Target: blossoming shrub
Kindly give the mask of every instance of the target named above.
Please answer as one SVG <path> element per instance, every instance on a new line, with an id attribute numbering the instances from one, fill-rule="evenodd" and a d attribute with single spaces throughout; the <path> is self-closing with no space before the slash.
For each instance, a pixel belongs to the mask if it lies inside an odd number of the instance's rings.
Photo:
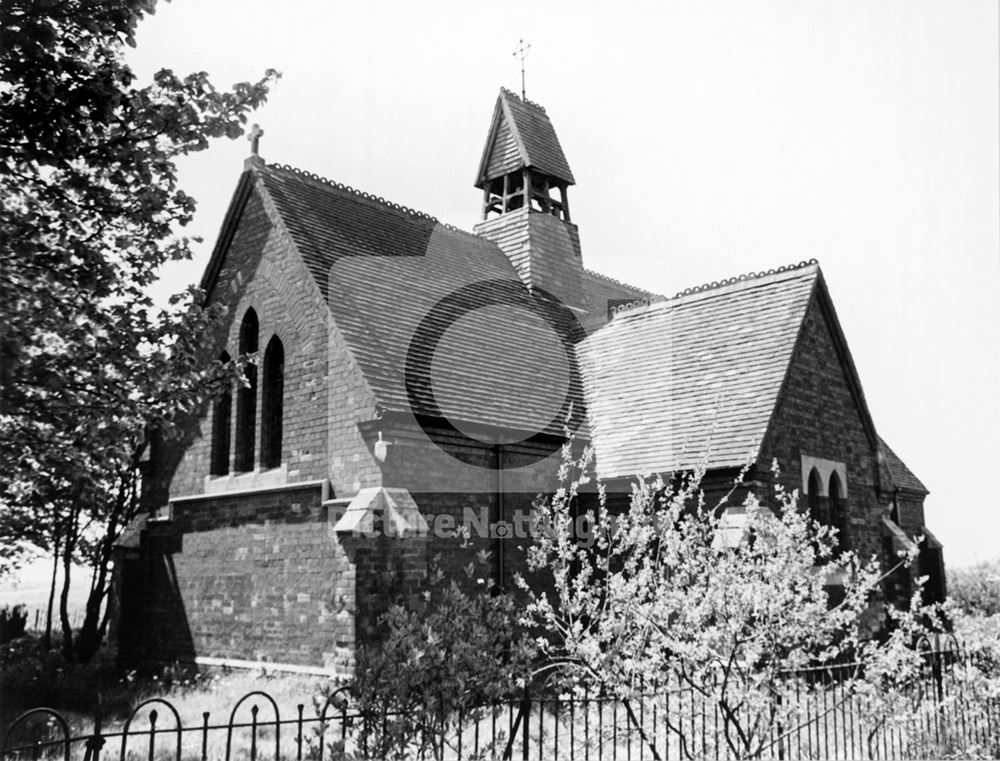
<path id="1" fill-rule="evenodd" d="M 835 676 L 841 687 L 824 704 L 828 713 L 846 710 L 848 702 L 874 715 L 904 717 L 910 707 L 909 698 L 924 676 L 924 657 L 913 647 L 931 610 L 920 608 L 919 591 L 902 609 L 882 604 L 881 587 L 885 577 L 877 561 L 837 550 L 836 530 L 813 522 L 797 504 L 797 495 L 777 486 L 766 504 L 751 493 L 740 508 L 744 526 L 734 542 L 722 510 L 706 503 L 696 474 L 667 483 L 660 479 L 635 484 L 628 507 L 613 514 L 599 485 L 589 508 L 580 489 L 589 484 L 589 452 L 578 461 L 564 463 L 564 488 L 537 506 L 540 530 L 529 559 L 532 569 L 552 568 L 553 588 L 542 592 L 528 588 L 531 621 L 547 633 L 538 643 L 547 663 L 582 686 L 600 685 L 620 698 L 631 716 L 642 699 L 641 687 L 650 680 L 679 686 L 721 721 L 719 733 L 702 733 L 696 748 L 689 730 L 666 714 L 662 716 L 685 756 L 720 753 L 740 758 L 776 754 L 780 745 L 815 721 L 800 697 L 820 688 L 811 667 L 840 663 Z M 589 542 L 579 542 L 580 510 L 591 527 Z M 644 737 L 654 758 L 654 738 Z"/>

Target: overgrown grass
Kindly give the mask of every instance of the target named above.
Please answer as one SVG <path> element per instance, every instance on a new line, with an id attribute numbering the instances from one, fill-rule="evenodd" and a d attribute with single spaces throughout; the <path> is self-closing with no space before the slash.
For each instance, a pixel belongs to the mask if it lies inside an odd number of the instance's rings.
<path id="1" fill-rule="evenodd" d="M 330 682 L 319 677 L 240 671 L 207 673 L 169 669 L 159 676 L 143 677 L 131 672 L 122 674 L 108 657 L 100 656 L 89 664 L 67 663 L 57 651 L 41 652 L 37 638 L 28 636 L 4 646 L 0 655 L 0 737 L 17 716 L 27 710 L 43 706 L 57 710 L 68 721 L 73 737 L 93 732 L 95 712 L 99 701 L 104 731 L 118 731 L 139 704 L 154 698 L 165 699 L 176 709 L 185 728 L 201 727 L 208 711 L 210 725 L 227 725 L 233 709 L 242 696 L 254 691 L 264 691 L 275 700 L 282 720 L 297 718 L 299 704 L 303 704 L 306 719 L 314 714 L 313 700 Z M 168 731 L 174 727 L 173 719 L 166 707 L 153 705 L 158 710 L 160 727 Z M 148 728 L 149 712 L 143 709 L 133 721 L 133 730 L 143 731 Z M 274 721 L 268 701 L 258 701 L 261 722 Z M 250 701 L 240 709 L 235 721 L 250 721 Z M 273 735 L 269 732 L 261 732 L 261 741 Z"/>

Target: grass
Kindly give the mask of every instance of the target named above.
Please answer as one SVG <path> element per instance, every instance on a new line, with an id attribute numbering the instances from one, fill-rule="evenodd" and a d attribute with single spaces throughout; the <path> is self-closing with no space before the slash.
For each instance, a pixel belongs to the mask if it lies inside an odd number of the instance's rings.
<path id="1" fill-rule="evenodd" d="M 296 720 L 301 704 L 305 720 L 315 716 L 314 700 L 328 681 L 316 676 L 284 675 L 242 671 L 191 672 L 168 671 L 161 676 L 141 677 L 134 673 L 120 673 L 106 655 L 89 664 L 67 664 L 57 652 L 41 653 L 37 638 L 29 635 L 4 646 L 0 656 L 0 737 L 19 713 L 42 706 L 54 709 L 66 719 L 72 737 L 93 733 L 96 704 L 100 696 L 103 734 L 118 732 L 141 703 L 155 699 L 166 700 L 176 711 L 184 729 L 200 729 L 206 721 L 213 727 L 229 725 L 231 712 L 242 696 L 260 690 L 274 698 L 281 721 Z M 141 709 L 132 720 L 129 733 L 149 731 L 151 711 L 157 712 L 158 748 L 175 743 L 173 711 L 159 702 Z M 274 710 L 265 698 L 244 701 L 233 720 L 234 724 L 251 723 L 251 707 L 258 706 L 258 722 L 274 722 Z M 59 737 L 55 724 L 42 724 L 19 728 L 17 741 Z M 223 757 L 227 731 L 223 728 L 208 732 L 209 757 Z M 202 732 L 184 732 L 184 757 L 200 758 Z M 283 756 L 295 757 L 296 724 L 282 727 L 281 742 Z M 274 727 L 262 727 L 257 734 L 258 746 L 273 753 Z M 247 751 L 251 742 L 249 729 L 233 731 L 234 747 Z M 116 756 L 122 739 L 114 736 L 109 740 Z M 131 739 L 129 747 L 141 742 L 146 753 L 148 738 Z M 306 724 L 303 733 L 306 738 L 312 735 L 311 725 Z"/>

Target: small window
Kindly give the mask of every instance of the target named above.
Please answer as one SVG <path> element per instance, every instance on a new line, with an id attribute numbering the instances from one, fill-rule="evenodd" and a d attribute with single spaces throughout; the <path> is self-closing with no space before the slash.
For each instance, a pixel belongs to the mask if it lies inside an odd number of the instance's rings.
<path id="1" fill-rule="evenodd" d="M 236 436 L 234 466 L 235 471 L 240 472 L 252 471 L 254 466 L 256 427 L 257 366 L 249 363 L 244 370 L 248 385 L 240 387 L 237 394 L 236 427 Z M 242 355 L 254 353 L 258 351 L 258 320 L 255 312 L 252 308 L 247 311 L 240 329 L 239 350 Z"/>
<path id="2" fill-rule="evenodd" d="M 263 359 L 261 431 L 261 467 L 269 469 L 280 466 L 282 457 L 282 440 L 284 353 L 283 346 L 279 338 L 275 335 L 268 343 Z"/>
<path id="3" fill-rule="evenodd" d="M 845 550 L 849 548 L 848 539 L 846 508 L 843 497 L 843 490 L 839 474 L 835 470 L 830 477 L 828 493 L 830 521 L 830 525 L 837 530 L 838 550 Z"/>
<path id="4" fill-rule="evenodd" d="M 811 520 L 826 525 L 826 512 L 822 503 L 822 483 L 818 472 L 814 467 L 809 475 L 808 486 L 808 499 L 809 511 Z"/>
<path id="5" fill-rule="evenodd" d="M 219 476 L 228 474 L 229 470 L 230 447 L 232 414 L 232 392 L 228 385 L 216 399 L 213 405 L 212 430 L 212 440 L 210 474 Z M 228 353 L 224 352 L 219 357 L 220 363 L 227 364 L 230 360 Z"/>

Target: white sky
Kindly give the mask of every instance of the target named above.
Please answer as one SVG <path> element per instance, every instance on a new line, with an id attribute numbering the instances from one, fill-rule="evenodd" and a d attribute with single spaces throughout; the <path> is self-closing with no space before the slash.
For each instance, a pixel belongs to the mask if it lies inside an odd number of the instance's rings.
<path id="1" fill-rule="evenodd" d="M 667 295 L 699 283 L 815 257 L 821 262 L 879 431 L 929 488 L 928 525 L 945 545 L 946 563 L 958 566 L 1000 555 L 1000 512 L 992 479 L 1000 472 L 1000 306 L 998 3 L 865 0 L 648 3 L 521 3 L 252 2 L 175 0 L 142 25 L 130 60 L 143 82 L 158 68 L 208 71 L 219 86 L 255 78 L 271 66 L 285 75 L 255 119 L 265 129 L 260 154 L 410 206 L 469 230 L 478 218 L 480 194 L 472 185 L 499 86 L 521 89 L 514 48 L 521 37 L 533 45 L 527 60 L 527 95 L 548 109 L 577 180 L 569 198 L 588 267 Z M 197 260 L 169 271 L 163 288 L 173 291 L 199 279 L 248 150 L 244 140 L 221 143 L 182 164 L 182 186 L 201 202 L 192 232 L 206 238 Z"/>

